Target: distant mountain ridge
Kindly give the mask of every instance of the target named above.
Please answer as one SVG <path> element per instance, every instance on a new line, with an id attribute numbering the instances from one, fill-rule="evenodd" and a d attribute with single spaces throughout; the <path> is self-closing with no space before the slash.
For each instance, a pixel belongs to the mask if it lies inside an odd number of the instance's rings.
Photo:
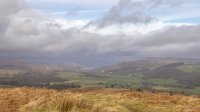
<path id="1" fill-rule="evenodd" d="M 145 80 L 152 79 L 160 79 L 158 78 L 165 79 L 174 79 L 178 82 L 179 86 L 188 87 L 199 87 L 200 85 L 200 80 L 199 82 L 200 76 L 200 60 L 198 59 L 191 59 L 183 58 L 179 59 L 173 58 L 168 58 L 166 59 L 147 59 L 132 61 L 123 62 L 113 65 L 101 67 L 94 70 L 96 72 L 102 74 L 119 75 L 124 76 L 122 75 L 135 74 L 141 74 L 143 79 Z"/>
<path id="2" fill-rule="evenodd" d="M 0 60 L 0 68 L 4 68 L 15 69 L 26 69 L 28 64 L 29 63 L 23 62 L 25 61 L 15 60 Z"/>
<path id="3" fill-rule="evenodd" d="M 162 58 L 158 59 L 154 58 L 149 58 L 151 59 L 144 59 L 132 61 L 127 61 L 112 65 L 100 67 L 93 70 L 97 72 L 103 72 L 107 73 L 105 72 L 116 73 L 127 73 L 139 71 L 150 70 L 154 69 L 158 67 L 176 64 L 184 65 L 185 64 L 200 64 L 200 59 L 181 58 Z"/>

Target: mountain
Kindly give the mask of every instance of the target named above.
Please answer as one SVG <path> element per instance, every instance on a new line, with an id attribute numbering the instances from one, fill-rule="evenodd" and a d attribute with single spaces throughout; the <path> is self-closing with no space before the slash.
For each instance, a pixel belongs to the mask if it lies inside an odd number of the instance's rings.
<path id="1" fill-rule="evenodd" d="M 142 75 L 142 79 L 144 80 L 155 79 L 163 79 L 161 80 L 171 79 L 176 80 L 177 84 L 177 86 L 195 87 L 199 87 L 200 85 L 199 78 L 200 80 L 200 63 L 199 65 L 200 60 L 196 59 L 178 58 L 168 58 L 164 59 L 147 59 L 131 61 L 123 62 L 116 64 L 108 66 L 101 67 L 93 70 L 95 71 L 95 72 L 103 74 L 115 75 L 119 75 L 123 76 L 133 74 L 138 74 Z"/>
<path id="2" fill-rule="evenodd" d="M 119 63 L 117 64 L 106 66 L 101 67 L 94 70 L 94 71 L 98 72 L 109 73 L 128 73 L 142 71 L 146 71 L 157 68 L 158 67 L 168 64 L 178 62 L 177 60 L 168 60 L 164 59 L 166 60 L 156 59 L 145 59 L 141 60 L 129 61 Z"/>
<path id="3" fill-rule="evenodd" d="M 3 69 L 23 69 L 27 68 L 27 63 L 23 61 L 17 60 L 0 60 L 0 68 Z"/>
<path id="4" fill-rule="evenodd" d="M 150 70 L 153 70 L 160 67 L 164 68 L 168 66 L 173 66 L 173 64 L 179 64 L 176 66 L 180 66 L 185 64 L 189 65 L 198 65 L 200 63 L 200 59 L 181 58 L 162 58 L 164 59 L 156 58 L 151 58 L 147 59 L 144 59 L 131 61 L 127 61 L 112 65 L 100 67 L 93 70 L 96 72 L 109 73 L 117 73 L 121 74 L 121 73 L 125 74 L 128 73 L 145 71 L 146 72 Z"/>

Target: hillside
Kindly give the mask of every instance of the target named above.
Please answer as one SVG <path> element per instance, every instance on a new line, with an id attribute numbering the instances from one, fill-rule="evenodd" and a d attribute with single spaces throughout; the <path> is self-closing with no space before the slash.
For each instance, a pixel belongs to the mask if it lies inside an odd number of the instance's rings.
<path id="1" fill-rule="evenodd" d="M 183 62 L 183 64 L 194 65 L 199 65 L 200 61 L 200 59 L 181 58 L 150 58 L 149 59 L 145 59 L 129 61 L 121 62 L 120 63 L 106 66 L 100 67 L 96 69 L 93 70 L 97 72 L 114 73 L 121 74 L 133 72 L 143 72 L 149 70 L 155 69 L 162 66 L 163 67 L 168 67 L 165 65 L 170 65 L 176 63 L 180 63 L 180 67 Z"/>
<path id="2" fill-rule="evenodd" d="M 177 84 L 174 86 L 184 88 L 190 88 L 199 87 L 200 85 L 199 79 L 200 77 L 200 66 L 199 62 L 200 60 L 198 59 L 171 58 L 168 58 L 164 59 L 148 59 L 131 61 L 123 62 L 116 64 L 108 66 L 101 67 L 94 70 L 96 72 L 101 74 L 118 75 L 124 76 L 128 75 L 132 74 L 130 75 L 138 76 L 145 80 L 145 82 L 149 83 L 148 79 L 149 80 L 159 79 L 163 80 L 167 79 L 171 79 L 175 80 Z"/>
<path id="3" fill-rule="evenodd" d="M 60 91 L 44 89 L 24 88 L 17 88 L 13 89 L 0 89 L 0 112 L 200 112 L 200 98 L 193 96 L 185 96 L 176 94 L 170 95 L 167 93 L 157 93 L 141 92 L 119 89 L 100 89 L 95 88 L 68 90 L 64 90 Z"/>
<path id="4" fill-rule="evenodd" d="M 17 75 L 26 73 L 35 72 L 45 73 L 59 71 L 65 70 L 72 71 L 79 71 L 81 66 L 82 65 L 71 63 L 67 63 L 59 65 L 53 63 L 51 64 L 32 63 L 24 61 L 18 60 L 0 60 L 0 76 L 5 75 Z"/>
<path id="5" fill-rule="evenodd" d="M 96 72 L 114 73 L 120 74 L 121 73 L 126 73 L 135 72 L 147 70 L 151 69 L 167 64 L 171 62 L 170 60 L 170 62 L 166 61 L 154 60 L 136 60 L 134 61 L 130 61 L 122 62 L 117 64 L 106 66 L 105 66 L 95 69 Z"/>

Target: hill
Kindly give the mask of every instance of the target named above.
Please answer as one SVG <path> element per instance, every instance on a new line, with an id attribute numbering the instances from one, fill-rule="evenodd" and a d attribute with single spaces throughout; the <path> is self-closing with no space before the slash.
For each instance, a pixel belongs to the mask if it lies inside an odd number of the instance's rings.
<path id="1" fill-rule="evenodd" d="M 134 72 L 143 71 L 155 68 L 169 63 L 170 62 L 165 61 L 155 60 L 136 60 L 134 61 L 130 61 L 122 62 L 117 64 L 106 66 L 101 67 L 94 70 L 94 71 L 98 72 L 107 73 L 113 73 L 118 74 Z"/>
<path id="2" fill-rule="evenodd" d="M 93 70 L 96 71 L 94 72 L 107 74 L 114 75 L 120 75 L 124 76 L 128 74 L 138 74 L 142 75 L 144 79 L 161 78 L 173 78 L 175 79 L 182 84 L 200 86 L 199 80 L 196 80 L 200 78 L 200 66 L 199 62 L 200 60 L 194 59 L 181 59 L 171 58 L 167 58 L 165 59 L 148 59 L 131 61 L 123 62 L 117 64 L 101 67 Z"/>
<path id="3" fill-rule="evenodd" d="M 170 65 L 177 64 L 181 64 L 178 66 L 184 65 L 182 64 L 193 65 L 199 65 L 200 61 L 200 59 L 181 58 L 150 58 L 148 59 L 144 59 L 131 61 L 127 61 L 116 64 L 105 66 L 94 69 L 95 72 L 99 72 L 112 73 L 123 74 L 133 72 L 138 72 L 150 70 L 155 69 L 159 67 L 163 66 L 163 67 L 169 64 Z"/>
<path id="4" fill-rule="evenodd" d="M 15 88 L 13 89 L 0 89 L 0 111 L 3 112 L 200 112 L 200 98 L 193 96 L 185 96 L 176 94 L 172 95 L 165 93 L 158 93 L 140 92 L 122 89 L 110 89 L 92 88 L 82 89 L 64 90 L 60 91 L 44 89 L 24 88 Z"/>

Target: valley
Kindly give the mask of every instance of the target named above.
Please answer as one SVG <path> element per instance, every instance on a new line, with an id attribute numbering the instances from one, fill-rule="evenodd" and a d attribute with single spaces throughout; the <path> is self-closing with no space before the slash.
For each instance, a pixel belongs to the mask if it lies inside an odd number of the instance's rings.
<path id="1" fill-rule="evenodd" d="M 1 64 L 0 85 L 3 87 L 43 87 L 53 89 L 82 88 L 94 87 L 109 88 L 121 88 L 138 90 L 155 92 L 156 91 L 163 91 L 173 93 L 181 93 L 185 95 L 200 95 L 200 65 L 197 60 L 196 62 L 193 60 L 173 59 L 151 59 L 147 60 L 139 60 L 119 63 L 119 64 L 101 67 L 93 69 L 86 71 L 82 71 L 79 66 L 69 65 L 65 66 L 51 65 L 45 65 L 21 64 L 16 64 L 11 63 Z"/>

